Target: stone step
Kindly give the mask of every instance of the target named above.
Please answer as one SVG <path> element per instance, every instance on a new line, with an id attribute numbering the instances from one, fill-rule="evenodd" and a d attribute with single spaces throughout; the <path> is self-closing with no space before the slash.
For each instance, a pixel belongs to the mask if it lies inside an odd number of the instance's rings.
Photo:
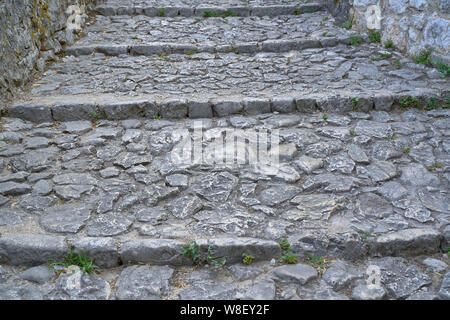
<path id="1" fill-rule="evenodd" d="M 178 16 L 189 17 L 240 16 L 246 17 L 251 16 L 263 16 L 296 15 L 324 10 L 325 6 L 321 2 L 307 3 L 302 3 L 290 0 L 284 1 L 275 0 L 271 1 L 243 1 L 239 0 L 219 1 L 191 1 L 187 2 L 173 1 L 144 1 L 136 0 L 132 1 L 114 0 L 108 0 L 106 3 L 96 7 L 97 13 L 105 16 L 126 15 L 130 16 L 135 15 L 146 15 L 152 17 L 174 17 Z"/>
<path id="2" fill-rule="evenodd" d="M 295 113 L 306 114 L 319 111 L 324 112 L 337 112 L 342 113 L 354 111 L 360 111 L 369 112 L 374 110 L 383 111 L 401 110 L 403 101 L 413 100 L 415 108 L 424 109 L 431 100 L 435 99 L 437 105 L 448 104 L 438 92 L 428 91 L 420 91 L 405 93 L 397 93 L 389 91 L 378 92 L 377 89 L 360 94 L 344 90 L 334 90 L 333 93 L 321 92 L 314 93 L 302 92 L 291 92 L 285 95 L 260 95 L 259 97 L 238 95 L 227 97 L 218 96 L 214 98 L 203 96 L 175 96 L 162 99 L 158 96 L 142 95 L 130 98 L 105 95 L 88 96 L 84 95 L 66 96 L 57 96 L 45 98 L 36 98 L 29 101 L 16 103 L 8 107 L 5 113 L 7 117 L 19 118 L 37 123 L 85 120 L 94 121 L 104 119 L 110 120 L 143 119 L 179 119 L 188 118 L 192 119 L 222 117 L 233 115 L 242 115 L 249 116 L 273 113 Z"/>
<path id="3" fill-rule="evenodd" d="M 61 261 L 72 250 L 82 250 L 102 268 L 113 268 L 123 264 L 141 264 L 146 263 L 154 265 L 189 266 L 193 264 L 192 260 L 182 254 L 184 246 L 193 240 L 184 241 L 169 239 L 116 239 L 109 237 L 81 237 L 77 238 L 43 234 L 2 234 L 0 241 L 0 254 L 2 258 L 2 264 L 17 266 L 34 266 L 44 264 L 52 261 Z M 291 253 L 299 257 L 305 257 L 307 252 L 320 256 L 332 258 L 339 258 L 351 260 L 361 260 L 370 257 L 379 257 L 392 256 L 411 257 L 419 255 L 431 255 L 441 252 L 441 245 L 445 243 L 444 236 L 432 228 L 417 228 L 392 232 L 367 240 L 355 231 L 338 235 L 328 234 L 315 235 L 311 233 L 291 236 L 289 240 L 292 248 Z M 255 262 L 262 261 L 278 260 L 283 254 L 279 244 L 275 241 L 252 238 L 241 238 L 219 237 L 208 239 L 196 239 L 195 243 L 199 246 L 199 251 L 205 251 L 209 248 L 213 249 L 215 258 L 221 258 L 225 257 L 228 264 L 234 264 L 242 261 L 244 253 L 255 256 Z M 310 241 L 322 241 L 311 246 Z"/>
<path id="4" fill-rule="evenodd" d="M 78 41 L 76 45 L 66 49 L 66 55 L 82 55 L 91 54 L 95 51 L 109 55 L 129 54 L 142 55 L 182 53 L 194 54 L 200 52 L 234 52 L 245 53 L 268 52 L 282 52 L 312 48 L 328 47 L 340 44 L 349 44 L 352 31 L 334 26 L 334 19 L 322 13 L 312 13 L 299 16 L 286 16 L 271 18 L 261 18 L 257 17 L 249 18 L 236 17 L 230 18 L 191 19 L 178 17 L 174 18 L 150 18 L 145 16 L 123 17 L 109 17 L 97 16 L 96 22 L 85 29 L 86 36 Z"/>
<path id="5" fill-rule="evenodd" d="M 280 256 L 278 241 L 287 239 L 294 254 L 303 257 L 308 252 L 317 256 L 350 260 L 363 260 L 369 257 L 431 255 L 449 247 L 450 236 L 448 222 L 449 203 L 448 190 L 450 162 L 448 156 L 449 110 L 420 111 L 415 108 L 400 112 L 351 112 L 345 115 L 332 113 L 267 114 L 247 117 L 237 116 L 201 120 L 133 119 L 122 121 L 98 120 L 37 124 L 13 118 L 1 118 L 0 151 L 0 253 L 2 263 L 14 265 L 44 264 L 51 255 L 58 259 L 75 247 L 84 249 L 101 264 L 114 266 L 121 262 L 184 265 L 191 263 L 180 255 L 183 245 L 193 240 L 203 247 L 209 246 L 231 263 L 239 262 L 243 252 L 254 255 L 257 260 L 269 261 Z M 220 158 L 235 154 L 235 145 L 243 146 L 243 140 L 260 141 L 270 132 L 278 142 L 278 161 L 248 163 L 240 151 L 236 163 Z M 179 158 L 185 146 L 193 148 L 196 158 Z M 231 148 L 224 151 L 223 137 L 234 133 Z M 246 147 L 245 154 L 258 152 Z M 185 141 L 197 142 L 193 147 Z M 105 262 L 102 257 L 113 257 Z"/>
<path id="6" fill-rule="evenodd" d="M 390 110 L 393 104 L 405 107 L 424 107 L 433 96 L 442 102 L 449 94 L 448 79 L 442 78 L 438 70 L 413 63 L 395 51 L 385 51 L 375 44 L 362 44 L 358 46 L 340 45 L 328 48 L 315 48 L 279 53 L 209 53 L 138 56 L 123 55 L 110 57 L 100 53 L 75 57 L 68 56 L 52 66 L 34 83 L 30 93 L 25 99 L 8 107 L 7 115 L 40 122 L 82 119 L 90 119 L 93 113 L 98 118 L 116 119 L 130 117 L 150 117 L 161 116 L 166 118 L 226 116 L 232 114 L 258 114 L 276 111 L 283 112 L 321 110 L 327 112 L 344 112 L 354 110 Z M 73 110 L 69 114 L 64 110 Z"/>

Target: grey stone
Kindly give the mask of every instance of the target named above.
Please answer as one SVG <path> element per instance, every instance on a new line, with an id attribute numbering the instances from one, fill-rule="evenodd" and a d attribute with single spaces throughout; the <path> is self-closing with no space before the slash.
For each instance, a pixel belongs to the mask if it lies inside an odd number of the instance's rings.
<path id="1" fill-rule="evenodd" d="M 314 170 L 319 169 L 323 166 L 323 160 L 321 159 L 312 158 L 307 156 L 302 156 L 293 162 L 294 165 L 308 174 L 311 174 Z"/>
<path id="2" fill-rule="evenodd" d="M 371 252 L 376 255 L 387 256 L 391 255 L 400 256 L 415 255 L 437 253 L 439 249 L 441 238 L 441 234 L 435 230 L 427 228 L 414 228 L 410 229 L 406 229 L 398 231 L 394 231 L 380 236 L 372 243 Z"/>
<path id="3" fill-rule="evenodd" d="M 358 199 L 356 206 L 359 214 L 368 218 L 383 219 L 388 217 L 394 213 L 393 208 L 387 201 L 373 193 L 364 193 L 357 197 Z"/>
<path id="4" fill-rule="evenodd" d="M 0 299 L 3 300 L 44 300 L 44 292 L 37 286 L 33 284 L 10 284 L 6 283 L 4 284 L 0 284 Z"/>
<path id="5" fill-rule="evenodd" d="M 402 185 L 397 182 L 393 181 L 391 181 L 386 183 L 377 190 L 377 192 L 387 199 L 391 201 L 399 200 L 400 199 L 406 196 L 408 193 L 407 189 L 405 189 Z"/>
<path id="6" fill-rule="evenodd" d="M 339 260 L 332 262 L 331 266 L 325 272 L 322 277 L 323 280 L 333 287 L 333 290 L 338 291 L 348 288 L 356 279 L 362 278 L 362 274 L 352 265 L 346 262 Z"/>
<path id="7" fill-rule="evenodd" d="M 350 191 L 353 187 L 357 186 L 357 180 L 351 177 L 346 176 L 342 175 L 326 174 L 318 174 L 318 175 L 310 177 L 305 181 L 303 185 L 303 189 L 309 191 L 313 190 L 317 190 L 327 192 L 339 192 Z"/>
<path id="8" fill-rule="evenodd" d="M 222 283 L 217 284 L 195 284 L 187 288 L 181 290 L 178 294 L 179 299 L 184 300 L 235 300 L 238 290 L 236 286 L 232 284 Z"/>
<path id="9" fill-rule="evenodd" d="M 292 199 L 296 195 L 301 192 L 300 188 L 294 186 L 284 185 L 276 185 L 266 189 L 262 191 L 258 197 L 259 200 L 263 205 L 272 206 L 278 205 L 285 201 Z"/>
<path id="10" fill-rule="evenodd" d="M 243 110 L 243 106 L 239 100 L 235 99 L 228 99 L 230 100 L 224 99 L 220 99 L 213 101 L 213 109 L 215 113 L 216 114 L 220 117 L 222 117 L 234 114 L 239 113 Z"/>
<path id="11" fill-rule="evenodd" d="M 116 267 L 119 263 L 119 258 L 118 247 L 116 243 L 112 238 L 92 237 L 85 237 L 77 239 L 73 243 L 73 247 L 75 252 L 83 250 L 89 258 L 93 259 L 93 263 L 99 267 L 104 268 L 111 268 Z"/>
<path id="12" fill-rule="evenodd" d="M 76 200 L 80 199 L 82 195 L 87 193 L 87 194 L 91 193 L 94 189 L 95 188 L 91 185 L 65 185 L 61 186 L 55 186 L 54 189 L 55 194 L 60 198 L 64 200 L 71 200 L 75 199 Z"/>
<path id="13" fill-rule="evenodd" d="M 16 173 L 0 176 L 0 183 L 11 181 L 16 182 L 24 182 L 27 178 L 29 175 L 29 173 L 25 172 L 16 172 Z"/>
<path id="14" fill-rule="evenodd" d="M 90 131 L 92 128 L 92 122 L 88 121 L 70 121 L 68 122 L 63 122 L 59 127 L 60 130 L 65 133 L 76 134 L 83 134 Z"/>
<path id="15" fill-rule="evenodd" d="M 102 214 L 106 212 L 111 211 L 113 210 L 114 202 L 119 198 L 120 194 L 118 192 L 115 192 L 106 194 L 100 196 L 97 208 L 97 213 Z"/>
<path id="16" fill-rule="evenodd" d="M 202 177 L 200 182 L 194 187 L 194 191 L 199 195 L 210 201 L 219 202 L 225 202 L 228 198 L 235 187 L 238 181 L 238 179 L 233 175 L 227 172 L 217 172 L 208 174 Z"/>
<path id="17" fill-rule="evenodd" d="M 395 165 L 389 162 L 385 161 L 373 161 L 373 163 L 372 163 L 366 167 L 368 171 L 368 174 L 371 179 L 376 182 L 386 181 L 391 179 L 397 176 L 397 171 Z"/>
<path id="18" fill-rule="evenodd" d="M 49 298 L 53 300 L 107 300 L 111 294 L 110 284 L 94 273 L 90 274 L 78 270 L 74 272 L 62 273 L 56 281 L 54 290 L 49 294 Z"/>
<path id="19" fill-rule="evenodd" d="M 333 156 L 327 159 L 328 165 L 328 171 L 333 172 L 337 171 L 335 172 L 346 174 L 351 174 L 355 166 L 355 163 L 348 155 L 344 154 L 338 154 L 340 155 Z"/>
<path id="20" fill-rule="evenodd" d="M 9 182 L 0 183 L 0 194 L 5 196 L 12 195 L 19 195 L 23 194 L 28 193 L 31 191 L 31 187 L 27 184 L 23 184 L 9 181 Z"/>
<path id="21" fill-rule="evenodd" d="M 352 299 L 357 300 L 381 300 L 385 298 L 386 294 L 386 290 L 381 286 L 380 287 L 374 286 L 369 286 L 364 284 L 360 284 L 353 289 L 352 295 Z"/>
<path id="22" fill-rule="evenodd" d="M 442 281 L 440 289 L 438 293 L 439 297 L 444 300 L 450 300 L 450 272 L 447 272 L 444 276 L 443 280 Z"/>
<path id="23" fill-rule="evenodd" d="M 363 135 L 378 138 L 386 138 L 391 136 L 392 135 L 392 131 L 390 125 L 373 121 L 363 120 L 359 120 L 355 128 L 355 134 L 358 135 Z"/>
<path id="24" fill-rule="evenodd" d="M 403 183 L 415 186 L 435 186 L 439 185 L 439 178 L 433 174 L 428 171 L 423 165 L 415 163 L 410 164 L 402 169 L 402 174 L 400 178 Z"/>
<path id="25" fill-rule="evenodd" d="M 142 131 L 137 129 L 127 129 L 122 137 L 122 143 L 124 144 L 133 143 L 139 142 L 142 138 Z"/>
<path id="26" fill-rule="evenodd" d="M 121 214 L 116 213 L 111 213 L 102 214 L 94 219 L 88 224 L 86 229 L 88 236 L 97 237 L 104 237 L 113 236 L 125 233 L 133 223 L 133 220 L 130 218 Z"/>
<path id="27" fill-rule="evenodd" d="M 370 160 L 366 154 L 363 149 L 362 149 L 358 146 L 354 144 L 352 144 L 347 147 L 348 154 L 352 160 L 358 163 L 368 164 L 370 161 Z"/>
<path id="28" fill-rule="evenodd" d="M 296 209 L 285 213 L 281 216 L 286 219 L 297 221 L 305 219 L 319 219 L 328 220 L 330 216 L 343 209 L 345 202 L 345 198 L 326 194 L 319 194 L 303 195 L 301 194 L 292 199 L 290 203 L 296 205 Z"/>
<path id="29" fill-rule="evenodd" d="M 45 213 L 40 216 L 40 224 L 42 228 L 49 232 L 60 233 L 77 233 L 86 223 L 89 219 L 91 214 L 92 207 L 84 205 L 77 204 L 73 204 L 69 203 L 58 207 L 54 207 L 49 210 Z"/>
<path id="30" fill-rule="evenodd" d="M 152 160 L 152 159 L 151 155 L 146 155 L 142 156 L 127 152 L 123 152 L 118 155 L 114 161 L 114 164 L 126 169 L 128 169 L 133 166 L 140 164 L 149 164 Z"/>
<path id="31" fill-rule="evenodd" d="M 120 170 L 114 167 L 109 167 L 104 169 L 98 172 L 102 178 L 108 178 L 115 177 L 119 176 L 120 172 Z"/>
<path id="32" fill-rule="evenodd" d="M 5 263 L 12 265 L 20 265 L 33 266 L 47 263 L 51 256 L 56 260 L 61 259 L 68 253 L 68 247 L 63 237 L 59 236 L 55 236 L 35 234 L 3 234 L 0 238 L 0 255 Z"/>
<path id="33" fill-rule="evenodd" d="M 92 114 L 96 113 L 97 110 L 95 104 L 85 101 L 78 101 L 74 102 L 67 102 L 55 103 L 52 107 L 52 114 L 55 121 L 71 121 L 86 120 L 90 119 Z"/>
<path id="34" fill-rule="evenodd" d="M 162 221 L 167 220 L 168 216 L 168 211 L 165 209 L 161 207 L 155 207 L 151 208 L 146 208 L 139 211 L 136 215 L 136 219 L 141 222 L 150 222 L 153 224 L 157 224 L 161 222 Z"/>
<path id="35" fill-rule="evenodd" d="M 51 113 L 50 105 L 37 104 L 33 103 L 25 103 L 23 104 L 19 104 L 13 105 L 8 107 L 8 116 L 14 118 L 19 118 L 37 123 L 52 122 L 53 120 Z"/>
<path id="36" fill-rule="evenodd" d="M 155 265 L 170 265 L 179 266 L 188 261 L 181 254 L 184 244 L 185 243 L 176 240 L 156 239 L 146 239 L 144 240 L 135 240 L 124 243 L 121 246 L 120 253 L 120 257 L 123 263 L 151 263 Z"/>
<path id="37" fill-rule="evenodd" d="M 167 208 L 176 218 L 183 219 L 191 216 L 197 212 L 202 209 L 203 205 L 201 200 L 195 196 L 185 196 L 176 199 L 170 202 L 167 206 Z"/>
<path id="38" fill-rule="evenodd" d="M 290 97 L 276 97 L 272 99 L 272 110 L 275 111 L 283 113 L 287 113 L 295 111 L 296 107 L 294 98 Z"/>
<path id="39" fill-rule="evenodd" d="M 157 204 L 158 202 L 162 200 L 170 197 L 179 193 L 179 191 L 178 187 L 167 187 L 164 185 L 158 185 L 154 184 L 149 186 L 144 190 L 146 201 L 149 206 L 153 206 Z"/>
<path id="40" fill-rule="evenodd" d="M 10 209 L 11 210 L 0 210 L 0 226 L 15 226 L 22 225 L 22 220 L 20 216 L 17 212 L 15 212 Z"/>
<path id="41" fill-rule="evenodd" d="M 381 276 L 381 283 L 387 292 L 387 297 L 393 299 L 404 299 L 408 297 L 418 290 L 425 286 L 431 285 L 431 280 L 427 275 L 423 273 L 414 265 L 408 265 L 405 259 L 400 258 L 387 257 L 368 262 L 372 265 L 380 266 Z"/>
<path id="42" fill-rule="evenodd" d="M 422 263 L 427 269 L 428 270 L 434 272 L 441 273 L 447 269 L 448 267 L 448 265 L 443 261 L 437 259 L 431 258 L 426 258 Z"/>
<path id="43" fill-rule="evenodd" d="M 50 183 L 45 180 L 40 180 L 34 185 L 33 190 L 33 194 L 42 195 L 44 196 L 47 195 L 51 193 L 53 188 Z"/>
<path id="44" fill-rule="evenodd" d="M 258 282 L 248 289 L 246 293 L 243 298 L 243 299 L 248 300 L 274 300 L 276 291 L 275 282 L 271 279 L 266 279 Z"/>
<path id="45" fill-rule="evenodd" d="M 213 116 L 212 106 L 210 102 L 207 100 L 198 100 L 194 101 L 189 99 L 188 104 L 188 110 L 189 118 L 193 119 L 198 118 L 212 118 Z"/>
<path id="46" fill-rule="evenodd" d="M 275 280 L 292 283 L 293 282 L 297 283 L 301 285 L 304 285 L 310 281 L 316 279 L 318 275 L 316 270 L 309 265 L 301 264 L 296 264 L 292 265 L 286 265 L 274 268 L 271 272 Z"/>
<path id="47" fill-rule="evenodd" d="M 229 269 L 234 276 L 238 281 L 242 281 L 247 280 L 254 278 L 263 272 L 264 271 L 260 268 L 253 266 L 249 266 L 240 264 L 237 264 L 230 266 Z"/>
<path id="48" fill-rule="evenodd" d="M 131 266 L 125 268 L 121 273 L 116 285 L 117 289 L 115 294 L 117 299 L 122 300 L 160 300 L 163 296 L 167 296 L 170 292 L 169 281 L 170 281 L 174 271 L 170 268 L 166 266 L 155 266 L 151 267 L 145 266 Z"/>
<path id="49" fill-rule="evenodd" d="M 47 266 L 36 266 L 38 267 L 33 267 L 28 269 L 20 274 L 20 278 L 40 284 L 43 284 L 48 282 L 54 278 L 55 274 L 55 272 Z"/>
<path id="50" fill-rule="evenodd" d="M 172 174 L 174 175 L 169 175 L 165 177 L 166 182 L 171 186 L 174 187 L 179 187 L 186 188 L 188 185 L 188 177 L 187 175 L 179 174 Z"/>
<path id="51" fill-rule="evenodd" d="M 30 137 L 32 138 L 28 138 L 23 141 L 23 145 L 28 149 L 38 149 L 48 147 L 50 143 L 50 140 L 44 137 Z"/>

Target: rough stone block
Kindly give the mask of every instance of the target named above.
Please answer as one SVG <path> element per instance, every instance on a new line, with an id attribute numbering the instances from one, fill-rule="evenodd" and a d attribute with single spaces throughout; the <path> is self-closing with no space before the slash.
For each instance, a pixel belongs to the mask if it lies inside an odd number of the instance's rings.
<path id="1" fill-rule="evenodd" d="M 14 118 L 19 118 L 37 123 L 52 122 L 53 120 L 51 112 L 51 109 L 49 105 L 33 103 L 31 101 L 30 103 L 16 104 L 8 107 L 7 116 Z"/>
<path id="2" fill-rule="evenodd" d="M 52 105 L 52 111 L 53 117 L 55 121 L 63 121 L 61 122 L 70 121 L 85 120 L 92 119 L 93 114 L 97 113 L 97 108 L 93 102 L 86 102 L 81 101 L 77 102 L 58 102 Z"/>
<path id="3" fill-rule="evenodd" d="M 53 236 L 37 234 L 3 234 L 0 238 L 0 256 L 2 257 L 2 261 L 11 265 L 18 265 L 33 266 L 47 263 L 51 257 L 56 260 L 61 260 L 69 251 L 66 243 L 64 237 L 60 236 Z"/>

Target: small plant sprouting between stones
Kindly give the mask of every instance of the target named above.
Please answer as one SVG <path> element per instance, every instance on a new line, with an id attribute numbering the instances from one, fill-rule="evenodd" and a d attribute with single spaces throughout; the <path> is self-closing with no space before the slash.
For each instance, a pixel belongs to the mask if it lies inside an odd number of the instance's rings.
<path id="1" fill-rule="evenodd" d="M 396 47 L 393 42 L 393 41 L 389 39 L 389 40 L 386 41 L 384 45 L 384 48 L 389 49 L 394 49 L 395 51 Z"/>
<path id="2" fill-rule="evenodd" d="M 359 102 L 360 104 L 360 99 L 355 97 L 353 98 L 352 99 L 352 111 L 356 111 L 358 108 Z"/>
<path id="3" fill-rule="evenodd" d="M 400 98 L 399 102 L 401 106 L 401 107 L 406 108 L 413 108 L 411 107 L 418 108 L 419 106 L 419 101 L 418 99 L 411 96 L 406 96 L 408 97 L 404 97 Z"/>
<path id="4" fill-rule="evenodd" d="M 444 103 L 438 104 L 436 98 L 432 97 L 428 102 L 426 106 L 426 110 L 430 111 L 432 110 L 441 109 L 445 109 L 449 108 L 449 104 L 448 102 Z"/>
<path id="5" fill-rule="evenodd" d="M 164 8 L 158 8 L 157 13 L 159 17 L 163 17 L 165 16 L 165 12 Z"/>
<path id="6" fill-rule="evenodd" d="M 221 18 L 236 16 L 235 12 L 233 12 L 233 11 L 229 9 L 222 13 L 220 12 L 209 11 L 211 10 L 206 10 L 203 12 L 203 16 L 204 18 L 219 17 L 223 17 Z"/>
<path id="7" fill-rule="evenodd" d="M 198 266 L 207 265 L 205 264 L 211 265 L 214 267 L 221 267 L 225 265 L 226 261 L 225 257 L 220 258 L 214 257 L 215 253 L 213 249 L 210 246 L 205 250 L 199 247 L 199 246 L 194 240 L 185 244 L 182 253 L 185 257 L 192 259 L 194 265 Z"/>
<path id="8" fill-rule="evenodd" d="M 360 40 L 358 36 L 359 35 L 352 35 L 349 37 L 350 43 L 350 45 L 355 46 L 359 45 L 360 44 Z"/>
<path id="9" fill-rule="evenodd" d="M 248 265 L 252 264 L 252 263 L 255 258 L 254 256 L 246 253 L 243 253 L 243 264 Z"/>
<path id="10" fill-rule="evenodd" d="M 322 257 L 316 256 L 309 252 L 307 252 L 305 253 L 306 257 L 306 262 L 316 269 L 320 276 L 321 275 L 327 270 L 328 264 L 324 258 Z"/>
<path id="11" fill-rule="evenodd" d="M 433 172 L 437 169 L 442 169 L 443 167 L 443 163 L 439 162 L 435 162 L 432 166 L 424 166 L 426 167 L 428 171 Z"/>
<path id="12" fill-rule="evenodd" d="M 432 51 L 430 50 L 422 50 L 420 53 L 414 56 L 413 57 L 413 61 L 418 64 L 422 64 L 428 66 L 432 65 L 431 64 L 431 55 Z"/>
<path id="13" fill-rule="evenodd" d="M 185 53 L 188 55 L 192 55 L 200 53 L 199 52 L 199 50 L 197 49 L 193 50 L 190 50 Z"/>
<path id="14" fill-rule="evenodd" d="M 322 115 L 323 120 L 325 120 L 325 122 L 328 118 L 328 115 L 325 113 L 323 114 Z"/>
<path id="15" fill-rule="evenodd" d="M 381 42 L 381 36 L 379 32 L 377 31 L 370 31 L 369 34 L 369 43 L 377 43 Z"/>
<path id="16" fill-rule="evenodd" d="M 50 257 L 49 265 L 52 269 L 56 266 L 62 266 L 68 268 L 72 266 L 76 266 L 80 268 L 84 272 L 90 274 L 94 272 L 99 272 L 100 270 L 98 266 L 94 265 L 93 260 L 87 256 L 82 249 L 79 253 L 75 253 L 72 249 L 68 256 L 64 257 L 64 262 L 58 261 L 54 261 L 52 257 Z"/>
<path id="17" fill-rule="evenodd" d="M 296 264 L 297 262 L 297 258 L 291 251 L 291 247 L 289 243 L 286 239 L 279 241 L 279 244 L 282 250 L 282 255 L 280 259 L 283 263 L 290 264 Z"/>
<path id="18" fill-rule="evenodd" d="M 351 18 L 344 22 L 341 26 L 343 28 L 348 30 L 352 28 L 354 19 L 354 13 Z"/>
<path id="19" fill-rule="evenodd" d="M 409 153 L 410 151 L 410 147 L 405 147 L 403 150 L 404 153 Z"/>

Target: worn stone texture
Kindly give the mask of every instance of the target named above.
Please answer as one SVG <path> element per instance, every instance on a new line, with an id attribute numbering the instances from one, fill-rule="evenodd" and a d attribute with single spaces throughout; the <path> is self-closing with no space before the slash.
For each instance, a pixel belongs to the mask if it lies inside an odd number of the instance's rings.
<path id="1" fill-rule="evenodd" d="M 42 72 L 46 62 L 51 60 L 62 51 L 62 45 L 73 42 L 75 35 L 71 32 L 66 32 L 66 21 L 69 16 L 66 12 L 69 5 L 74 4 L 70 0 L 26 0 L 22 1 L 6 0 L 0 4 L 0 37 L 1 41 L 0 50 L 0 72 L 3 76 L 0 80 L 0 102 L 4 102 L 12 97 L 12 93 L 16 92 L 18 87 L 27 84 L 31 79 L 34 72 L 38 71 Z M 103 0 L 84 0 L 81 2 L 90 8 Z M 0 103 L 0 112 L 2 111 L 2 103 Z"/>
<path id="2" fill-rule="evenodd" d="M 354 29 L 360 32 L 368 32 L 368 27 L 367 22 L 369 17 L 374 15 L 369 9 L 370 6 L 377 5 L 380 9 L 380 16 L 382 17 L 380 31 L 383 43 L 391 40 L 395 46 L 411 55 L 414 55 L 425 49 L 433 49 L 434 53 L 434 58 L 448 64 L 450 60 L 449 50 L 450 44 L 449 30 L 450 26 L 450 21 L 448 5 L 448 1 L 397 0 L 382 1 L 378 0 L 367 1 L 365 0 L 348 0 L 339 2 L 350 3 L 353 7 L 354 18 L 353 25 Z"/>

